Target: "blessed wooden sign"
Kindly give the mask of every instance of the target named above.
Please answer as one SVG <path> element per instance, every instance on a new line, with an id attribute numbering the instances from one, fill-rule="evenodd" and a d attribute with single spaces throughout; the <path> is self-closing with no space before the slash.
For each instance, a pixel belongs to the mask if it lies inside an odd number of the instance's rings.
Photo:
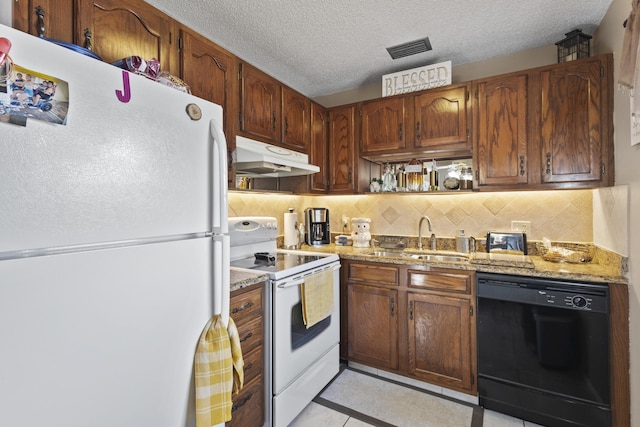
<path id="1" fill-rule="evenodd" d="M 422 90 L 437 87 L 448 85 L 452 83 L 451 61 L 447 61 L 441 63 L 429 65 L 382 76 L 382 97 Z"/>

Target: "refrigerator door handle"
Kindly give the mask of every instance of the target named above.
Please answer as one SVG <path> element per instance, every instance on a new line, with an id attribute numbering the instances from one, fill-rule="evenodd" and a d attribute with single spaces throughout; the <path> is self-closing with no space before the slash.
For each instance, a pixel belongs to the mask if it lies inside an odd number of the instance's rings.
<path id="1" fill-rule="evenodd" d="M 215 234 L 226 234 L 228 231 L 228 187 L 227 182 L 228 178 L 227 155 L 227 144 L 221 123 L 222 115 L 218 118 L 213 118 L 210 122 L 210 133 L 212 148 L 212 194 L 219 196 L 212 198 L 212 232 Z"/>
<path id="2" fill-rule="evenodd" d="M 225 325 L 228 325 L 230 305 L 230 270 L 229 266 L 230 260 L 229 250 L 230 244 L 230 237 L 227 235 L 215 235 L 212 237 L 213 251 L 212 270 L 213 308 L 213 314 L 220 314 Z"/>

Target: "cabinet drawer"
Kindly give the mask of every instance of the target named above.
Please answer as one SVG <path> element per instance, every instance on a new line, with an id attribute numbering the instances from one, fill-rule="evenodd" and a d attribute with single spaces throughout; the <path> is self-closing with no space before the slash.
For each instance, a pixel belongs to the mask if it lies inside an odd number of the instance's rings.
<path id="1" fill-rule="evenodd" d="M 391 265 L 387 266 L 374 265 L 370 264 L 359 264 L 349 263 L 348 279 L 354 281 L 375 282 L 375 284 L 384 284 L 397 286 L 399 282 L 399 268 Z"/>
<path id="2" fill-rule="evenodd" d="M 259 427 L 263 425 L 264 421 L 264 397 L 263 376 L 258 376 L 253 381 L 246 383 L 239 395 L 233 395 L 232 420 L 226 423 L 226 427 Z"/>
<path id="3" fill-rule="evenodd" d="M 408 287 L 452 293 L 471 294 L 473 279 L 473 272 L 467 272 L 454 270 L 442 271 L 422 271 L 409 269 L 408 272 L 408 279 L 407 283 Z"/>
<path id="4" fill-rule="evenodd" d="M 263 320 L 262 315 L 248 322 L 244 322 L 237 326 L 241 348 L 244 354 L 248 352 L 257 346 L 262 344 L 264 331 Z"/>
<path id="5" fill-rule="evenodd" d="M 263 372 L 263 368 L 264 362 L 262 345 L 248 352 L 243 351 L 244 367 L 244 379 L 245 383 L 248 383 L 258 376 L 262 376 Z"/>
<path id="6" fill-rule="evenodd" d="M 230 315 L 238 327 L 245 321 L 253 318 L 256 316 L 262 316 L 263 312 L 263 286 L 257 285 L 248 291 L 244 289 L 236 291 L 231 294 L 230 309 Z"/>

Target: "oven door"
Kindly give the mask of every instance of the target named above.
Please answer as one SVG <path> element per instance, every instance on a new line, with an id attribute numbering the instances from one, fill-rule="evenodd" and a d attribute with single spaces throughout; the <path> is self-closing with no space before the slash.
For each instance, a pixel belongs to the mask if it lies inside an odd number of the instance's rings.
<path id="1" fill-rule="evenodd" d="M 272 355 L 273 377 L 272 392 L 276 396 L 313 364 L 339 343 L 340 328 L 339 315 L 339 261 L 294 276 L 273 282 L 272 339 Z M 301 285 L 306 279 L 327 269 L 333 270 L 333 284 L 334 306 L 333 313 L 328 317 L 307 329 L 302 316 Z"/>

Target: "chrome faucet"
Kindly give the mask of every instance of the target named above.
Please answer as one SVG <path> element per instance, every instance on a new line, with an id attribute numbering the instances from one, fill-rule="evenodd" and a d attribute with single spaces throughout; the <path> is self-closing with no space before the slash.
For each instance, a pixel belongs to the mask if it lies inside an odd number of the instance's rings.
<path id="1" fill-rule="evenodd" d="M 422 225 L 425 219 L 427 222 L 429 231 L 432 232 L 432 225 L 431 221 L 429 217 L 425 215 L 420 219 L 418 229 L 418 249 L 422 249 L 423 248 L 422 241 Z M 433 232 L 430 239 L 431 243 L 431 249 L 434 250 L 436 249 L 436 240 L 435 235 Z"/>
<path id="2" fill-rule="evenodd" d="M 376 244 L 380 243 L 379 241 L 375 239 L 371 239 L 371 243 L 373 251 L 374 250 L 376 250 Z"/>

